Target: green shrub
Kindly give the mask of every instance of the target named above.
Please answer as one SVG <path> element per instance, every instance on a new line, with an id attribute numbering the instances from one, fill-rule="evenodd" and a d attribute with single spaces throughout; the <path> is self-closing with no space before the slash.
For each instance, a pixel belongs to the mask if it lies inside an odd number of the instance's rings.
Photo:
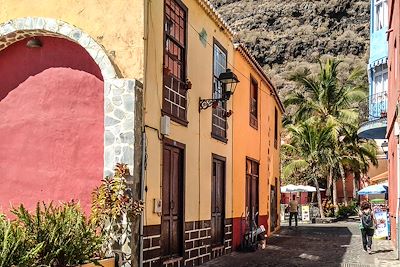
<path id="1" fill-rule="evenodd" d="M 346 207 L 343 203 L 340 203 L 338 206 L 337 218 L 338 217 L 347 218 L 345 217 L 356 215 L 358 211 L 357 207 L 357 203 L 354 201 L 350 201 Z"/>
<path id="2" fill-rule="evenodd" d="M 29 241 L 30 249 L 37 248 L 37 265 L 56 266 L 68 266 L 80 264 L 89 261 L 96 257 L 102 243 L 103 239 L 88 222 L 85 217 L 78 204 L 71 202 L 59 206 L 55 206 L 51 203 L 48 205 L 38 203 L 34 214 L 30 214 L 26 208 L 22 205 L 18 208 L 13 209 L 12 213 L 16 215 L 16 219 L 12 222 L 15 226 L 25 237 Z M 15 265 L 22 265 L 20 263 Z"/>
<path id="3" fill-rule="evenodd" d="M 39 252 L 43 247 L 43 243 L 36 244 L 30 240 L 26 233 L 26 230 L 21 227 L 15 223 L 11 222 L 6 219 L 4 215 L 0 214 L 0 267 L 5 267 L 17 265 L 20 266 L 36 266 Z"/>

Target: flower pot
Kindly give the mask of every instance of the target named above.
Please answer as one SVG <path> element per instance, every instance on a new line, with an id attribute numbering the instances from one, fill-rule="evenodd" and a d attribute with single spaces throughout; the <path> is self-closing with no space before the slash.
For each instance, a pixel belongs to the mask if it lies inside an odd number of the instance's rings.
<path id="1" fill-rule="evenodd" d="M 106 267 L 115 267 L 115 258 L 110 258 L 106 259 L 100 260 L 98 262 L 102 265 L 100 266 Z M 89 263 L 80 265 L 78 266 L 82 267 L 99 267 L 99 266 L 94 264 L 95 263 Z"/>

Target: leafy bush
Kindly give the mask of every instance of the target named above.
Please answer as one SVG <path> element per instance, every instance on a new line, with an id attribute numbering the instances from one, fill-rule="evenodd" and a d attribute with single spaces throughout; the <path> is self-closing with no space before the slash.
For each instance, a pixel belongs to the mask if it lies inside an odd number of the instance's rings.
<path id="1" fill-rule="evenodd" d="M 67 266 L 74 265 L 90 261 L 95 257 L 101 246 L 103 239 L 88 222 L 85 217 L 78 204 L 71 202 L 59 206 L 55 206 L 51 203 L 48 205 L 38 203 L 34 214 L 30 214 L 22 204 L 19 208 L 12 211 L 17 217 L 15 222 L 25 231 L 28 238 L 33 241 L 34 245 L 43 244 L 39 252 L 39 264 L 50 266 Z"/>
<path id="2" fill-rule="evenodd" d="M 22 228 L 16 224 L 11 222 L 4 217 L 1 213 L 0 216 L 0 267 L 5 267 L 17 265 L 20 266 L 36 266 L 39 251 L 43 248 L 43 243 L 35 244 L 30 240 L 23 228 Z"/>
<path id="3" fill-rule="evenodd" d="M 346 217 L 356 215 L 358 211 L 357 204 L 355 201 L 350 201 L 347 206 L 342 203 L 339 203 L 338 208 L 337 217 L 346 218 Z"/>
<path id="4" fill-rule="evenodd" d="M 334 217 L 334 213 L 335 205 L 334 206 L 331 200 L 324 200 L 322 203 L 324 213 L 326 217 Z"/>
<path id="5" fill-rule="evenodd" d="M 13 209 L 12 212 L 16 217 L 13 221 L 7 220 L 2 214 L 0 221 L 0 267 L 7 266 L 68 266 L 75 265 L 90 261 L 95 262 L 94 258 L 97 256 L 103 242 L 103 238 L 87 220 L 77 203 L 71 202 L 56 206 L 51 203 L 49 205 L 37 203 L 35 212 L 31 214 L 23 205 Z"/>

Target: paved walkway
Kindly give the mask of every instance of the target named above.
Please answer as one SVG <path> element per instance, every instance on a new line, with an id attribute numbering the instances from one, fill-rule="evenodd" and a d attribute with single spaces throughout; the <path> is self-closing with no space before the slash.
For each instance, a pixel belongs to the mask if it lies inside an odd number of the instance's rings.
<path id="1" fill-rule="evenodd" d="M 249 266 L 253 267 L 276 266 L 282 267 L 287 266 L 308 266 L 367 267 L 371 267 L 400 266 L 400 261 L 395 260 L 396 254 L 391 245 L 391 241 L 385 240 L 373 240 L 372 254 L 370 255 L 363 251 L 360 232 L 358 228 L 358 223 L 352 222 L 338 222 L 338 223 L 318 225 L 314 224 L 305 224 L 301 225 L 296 229 L 291 230 L 287 226 L 283 226 L 280 232 L 267 240 L 267 249 L 249 253 L 245 253 L 237 252 L 215 259 L 201 266 L 204 267 L 242 267 Z"/>

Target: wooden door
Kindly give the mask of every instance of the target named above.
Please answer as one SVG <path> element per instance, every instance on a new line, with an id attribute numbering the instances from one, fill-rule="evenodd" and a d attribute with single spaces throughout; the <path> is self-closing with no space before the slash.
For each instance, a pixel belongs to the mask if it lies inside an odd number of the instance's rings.
<path id="1" fill-rule="evenodd" d="M 182 255 L 183 234 L 183 171 L 184 149 L 168 144 L 164 144 L 163 155 L 163 166 L 162 189 L 162 214 L 161 237 L 161 245 L 162 255 L 165 257 L 173 257 Z"/>
<path id="2" fill-rule="evenodd" d="M 246 215 L 248 221 L 251 227 L 254 223 L 258 225 L 259 200 L 259 163 L 253 160 L 247 159 L 246 164 Z"/>
<path id="3" fill-rule="evenodd" d="M 211 244 L 214 246 L 223 245 L 224 235 L 225 204 L 225 162 L 222 157 L 213 156 L 212 169 L 211 198 Z"/>
<path id="4" fill-rule="evenodd" d="M 271 222 L 270 226 L 270 230 L 273 231 L 274 231 L 276 226 L 277 220 L 277 194 L 275 186 L 271 186 L 270 197 L 270 222 Z"/>

